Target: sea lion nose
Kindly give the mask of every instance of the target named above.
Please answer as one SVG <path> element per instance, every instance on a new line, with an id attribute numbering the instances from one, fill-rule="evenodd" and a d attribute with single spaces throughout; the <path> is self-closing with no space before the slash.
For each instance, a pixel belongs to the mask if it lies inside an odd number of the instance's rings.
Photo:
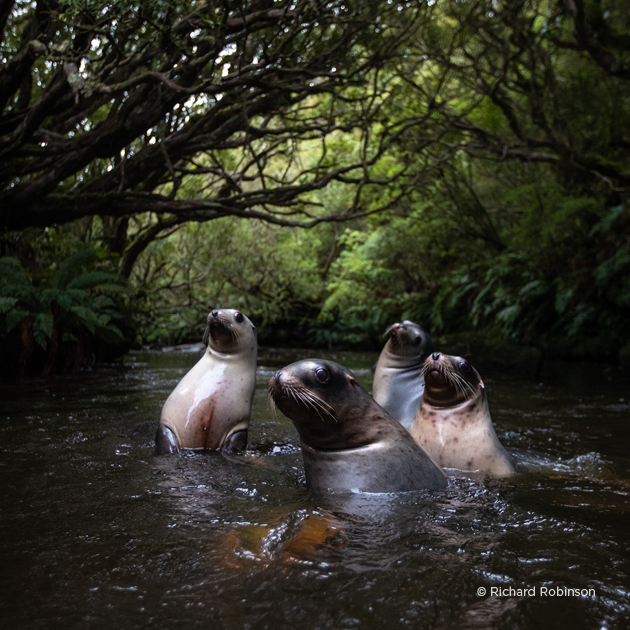
<path id="1" fill-rule="evenodd" d="M 440 352 L 436 352 L 432 354 L 432 357 L 434 361 L 438 361 L 441 356 L 441 354 Z"/>
<path id="2" fill-rule="evenodd" d="M 215 319 L 218 316 L 219 312 L 217 309 L 213 309 L 215 310 L 212 310 L 211 314 Z"/>
<path id="3" fill-rule="evenodd" d="M 276 384 L 279 384 L 281 376 L 282 376 L 282 370 L 279 370 L 275 372 L 273 377 Z"/>

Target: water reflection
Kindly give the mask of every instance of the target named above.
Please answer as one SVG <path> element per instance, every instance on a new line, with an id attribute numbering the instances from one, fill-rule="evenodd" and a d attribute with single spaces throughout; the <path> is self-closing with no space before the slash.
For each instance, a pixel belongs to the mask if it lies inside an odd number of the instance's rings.
<path id="1" fill-rule="evenodd" d="M 55 381 L 31 380 L 2 385 L 0 428 L 2 615 L 6 627 L 143 627 L 292 628 L 442 628 L 621 627 L 629 621 L 628 497 L 630 480 L 628 382 L 613 372 L 593 372 L 592 366 L 550 368 L 540 382 L 487 381 L 491 411 L 501 441 L 517 456 L 520 474 L 502 481 L 463 475 L 451 475 L 446 492 L 316 497 L 306 493 L 297 433 L 281 414 L 274 418 L 267 407 L 265 387 L 272 372 L 302 355 L 271 351 L 262 354 L 250 433 L 251 447 L 245 455 L 199 454 L 157 458 L 153 456 L 153 438 L 161 404 L 198 356 L 194 353 L 137 353 L 124 365 Z M 596 597 L 494 597 L 477 595 L 478 589 L 500 586 L 519 588 L 545 585 L 595 589 Z M 343 354 L 329 357 L 350 367 L 369 389 L 374 355 Z"/>

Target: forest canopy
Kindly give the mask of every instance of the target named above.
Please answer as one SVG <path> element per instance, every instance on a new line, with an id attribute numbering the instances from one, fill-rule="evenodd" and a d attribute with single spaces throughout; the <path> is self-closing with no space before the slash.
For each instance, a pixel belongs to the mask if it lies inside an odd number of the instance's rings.
<path id="1" fill-rule="evenodd" d="M 81 336 L 56 324 L 74 302 L 29 303 L 24 287 L 51 288 L 65 260 L 76 260 L 76 273 L 114 274 L 81 288 L 88 296 L 110 296 L 86 319 L 89 335 L 135 337 L 141 342 L 169 343 L 198 339 L 208 309 L 215 306 L 240 307 L 258 323 L 263 338 L 319 344 L 360 343 L 376 339 L 388 323 L 409 317 L 435 334 L 475 330 L 571 356 L 614 356 L 630 343 L 630 136 L 630 9 L 624 0 L 445 0 L 438 2 L 213 1 L 116 3 L 74 1 L 4 2 L 0 9 L 0 241 L 6 274 L 2 287 L 0 334 L 23 349 L 35 340 L 48 356 L 64 335 L 71 346 Z M 115 325 L 114 303 L 122 320 Z M 75 257 L 88 248 L 94 256 Z"/>

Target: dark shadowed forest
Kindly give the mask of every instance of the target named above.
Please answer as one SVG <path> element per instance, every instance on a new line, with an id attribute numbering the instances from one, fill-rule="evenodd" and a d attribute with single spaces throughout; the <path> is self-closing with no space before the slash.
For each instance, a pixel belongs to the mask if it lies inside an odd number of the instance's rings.
<path id="1" fill-rule="evenodd" d="M 210 308 L 239 308 L 258 325 L 260 343 L 328 347 L 379 347 L 386 325 L 404 318 L 418 322 L 434 336 L 476 334 L 493 340 L 537 347 L 543 355 L 628 361 L 630 346 L 630 9 L 626 0 L 486 0 L 394 1 L 245 0 L 108 2 L 40 0 L 0 2 L 0 347 L 9 373 L 59 373 L 114 356 L 132 346 L 200 341 Z"/>

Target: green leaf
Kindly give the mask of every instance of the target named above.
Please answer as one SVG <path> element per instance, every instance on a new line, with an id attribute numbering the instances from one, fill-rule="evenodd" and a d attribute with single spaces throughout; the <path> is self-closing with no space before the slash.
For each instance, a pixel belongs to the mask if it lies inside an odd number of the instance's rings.
<path id="1" fill-rule="evenodd" d="M 4 297 L 0 296 L 0 314 L 3 314 L 10 310 L 16 303 L 17 305 L 18 299 L 16 298 L 8 297 Z"/>
<path id="2" fill-rule="evenodd" d="M 45 350 L 49 340 L 52 336 L 54 325 L 54 318 L 52 314 L 40 313 L 35 318 L 33 325 L 33 329 L 35 341 Z"/>

